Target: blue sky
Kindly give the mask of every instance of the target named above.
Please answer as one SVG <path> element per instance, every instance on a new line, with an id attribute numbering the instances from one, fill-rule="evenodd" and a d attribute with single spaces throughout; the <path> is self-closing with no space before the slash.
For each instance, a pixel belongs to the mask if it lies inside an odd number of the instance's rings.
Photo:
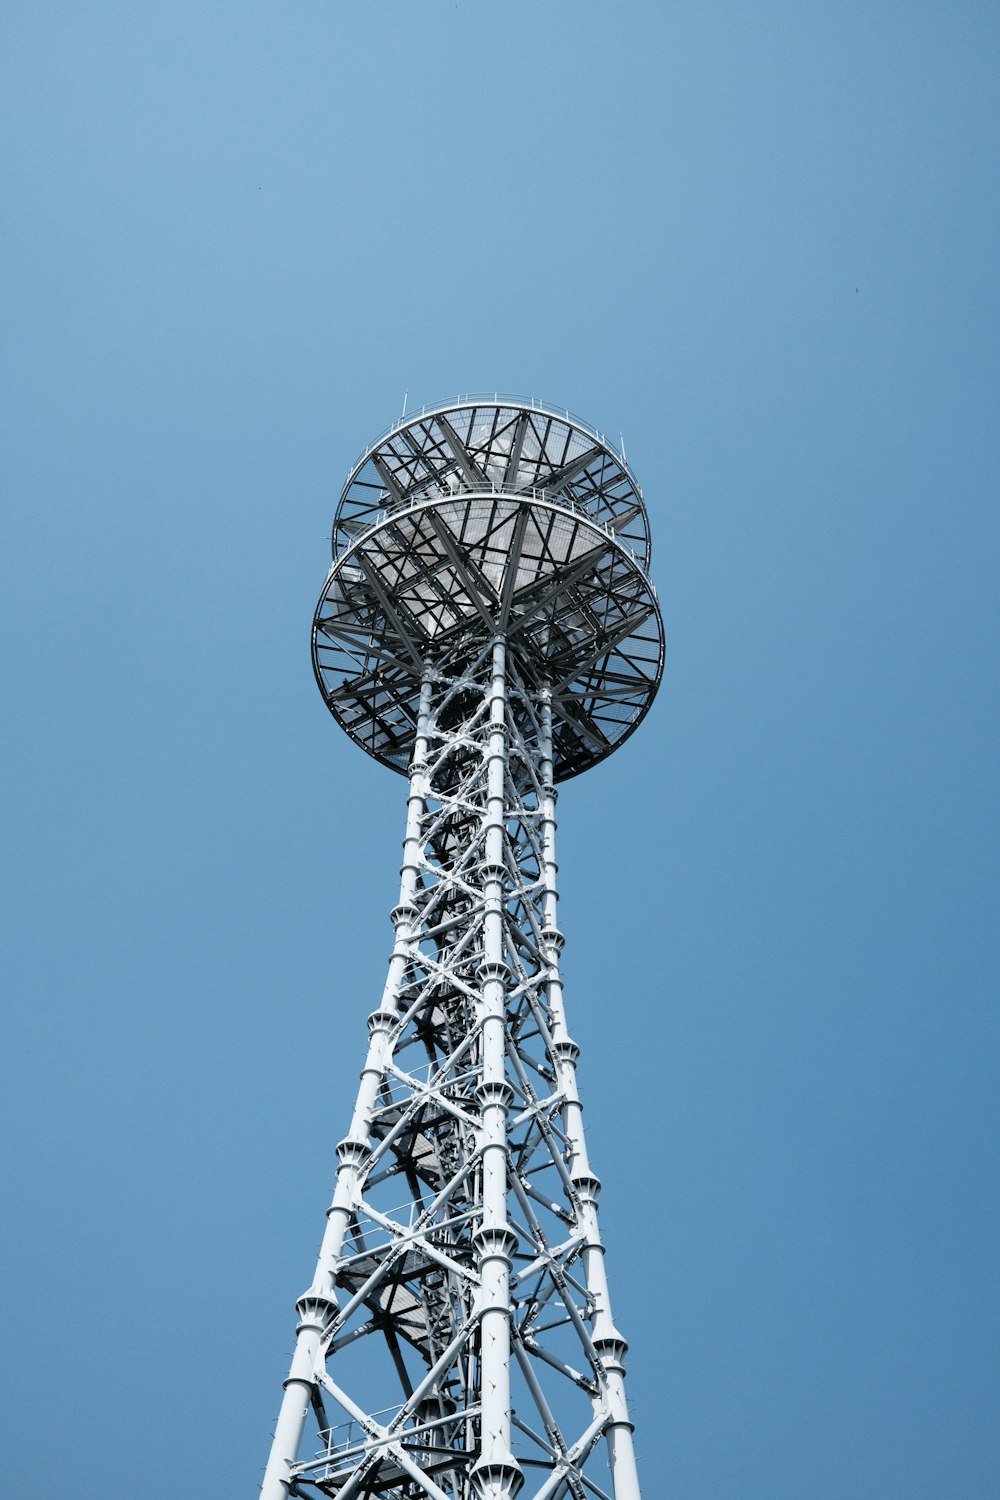
<path id="1" fill-rule="evenodd" d="M 41 1497 L 255 1493 L 286 1368 L 296 1295 L 309 1276 L 372 1005 L 382 981 L 403 825 L 402 785 L 337 731 L 312 683 L 307 642 L 338 490 L 357 453 L 410 402 L 496 387 L 565 404 L 624 441 L 649 503 L 669 654 L 664 689 L 639 735 L 560 798 L 566 973 L 619 1322 L 632 1341 L 630 1384 L 647 1495 L 692 1500 L 985 1500 L 1000 1490 L 997 1444 L 997 423 L 998 13 L 986 3 L 572 3 L 568 0 L 34 4 L 8 6 L 2 25 L 4 501 L 4 966 L 9 1020 L 3 1083 L 6 1487 Z"/>

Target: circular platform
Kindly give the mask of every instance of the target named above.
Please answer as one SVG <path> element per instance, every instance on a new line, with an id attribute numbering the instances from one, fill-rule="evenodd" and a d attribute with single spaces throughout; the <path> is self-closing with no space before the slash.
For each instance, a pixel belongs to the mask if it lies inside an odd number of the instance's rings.
<path id="1" fill-rule="evenodd" d="M 650 539 L 642 495 L 623 461 L 597 432 L 566 414 L 533 404 L 494 398 L 457 403 L 416 414 L 381 438 L 361 459 L 345 485 L 334 525 L 334 562 L 313 620 L 313 659 L 318 682 L 332 714 L 357 743 L 381 762 L 405 773 L 412 749 L 420 684 L 426 670 L 459 670 L 482 641 L 503 633 L 518 674 L 529 684 L 549 683 L 553 694 L 556 779 L 565 780 L 604 759 L 634 730 L 651 703 L 663 671 L 663 632 L 659 606 L 646 573 Z"/>

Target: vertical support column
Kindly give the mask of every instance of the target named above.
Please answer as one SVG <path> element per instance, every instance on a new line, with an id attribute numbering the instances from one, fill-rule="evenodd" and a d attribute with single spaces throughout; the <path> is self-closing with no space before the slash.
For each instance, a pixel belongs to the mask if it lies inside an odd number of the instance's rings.
<path id="1" fill-rule="evenodd" d="M 486 809 L 484 823 L 483 889 L 484 893 L 483 959 L 479 969 L 481 984 L 481 1081 L 478 1091 L 481 1106 L 482 1224 L 475 1236 L 480 1282 L 480 1305 L 482 1436 L 480 1456 L 471 1473 L 477 1500 L 513 1500 L 524 1479 L 511 1450 L 510 1352 L 510 1273 L 516 1237 L 509 1226 L 507 1212 L 507 1115 L 514 1093 L 506 1077 L 506 983 L 510 972 L 504 961 L 504 838 L 507 761 L 506 647 L 502 636 L 494 640 L 489 698 L 489 736 L 486 757 Z"/>
<path id="2" fill-rule="evenodd" d="M 587 1287 L 594 1302 L 592 1339 L 604 1369 L 604 1394 L 609 1414 L 605 1431 L 615 1500 L 641 1500 L 630 1422 L 624 1388 L 626 1342 L 613 1322 L 597 1209 L 600 1181 L 589 1167 L 576 1069 L 580 1051 L 567 1030 L 559 963 L 564 941 L 557 922 L 557 864 L 555 854 L 556 825 L 551 690 L 544 686 L 540 694 L 541 730 L 539 752 L 544 892 L 542 942 L 549 973 L 547 990 L 559 1089 L 564 1096 L 564 1126 L 569 1145 L 569 1173 L 580 1202 L 579 1227 L 586 1239 L 582 1257 Z"/>
<path id="3" fill-rule="evenodd" d="M 315 1384 L 323 1331 L 337 1305 L 334 1290 L 337 1265 L 350 1215 L 359 1197 L 370 1151 L 368 1129 L 377 1091 L 392 1049 L 392 1029 L 398 1017 L 398 998 L 412 948 L 419 931 L 420 915 L 417 900 L 423 825 L 429 788 L 427 757 L 432 685 L 429 674 L 423 679 L 413 759 L 409 769 L 409 784 L 399 902 L 391 914 L 396 936 L 380 1007 L 369 1018 L 370 1043 L 348 1135 L 337 1145 L 338 1169 L 337 1180 L 312 1283 L 297 1303 L 296 1344 L 260 1493 L 260 1500 L 287 1500 L 310 1398 Z"/>

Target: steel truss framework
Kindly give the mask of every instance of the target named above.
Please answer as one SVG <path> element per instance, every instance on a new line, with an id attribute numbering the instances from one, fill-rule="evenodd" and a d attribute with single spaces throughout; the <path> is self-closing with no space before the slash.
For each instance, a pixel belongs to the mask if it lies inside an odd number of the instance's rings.
<path id="1" fill-rule="evenodd" d="M 337 1182 L 313 1281 L 298 1303 L 298 1336 L 262 1490 L 262 1500 L 307 1496 L 458 1500 L 639 1500 L 624 1382 L 625 1344 L 612 1319 L 597 1212 L 599 1182 L 589 1165 L 577 1081 L 578 1052 L 564 1015 L 557 916 L 556 782 L 608 753 L 641 717 L 659 681 L 663 650 L 658 608 L 642 567 L 607 525 L 571 516 L 536 495 L 490 497 L 485 524 L 470 524 L 483 495 L 423 491 L 340 550 L 317 612 L 317 672 L 332 711 L 369 751 L 408 776 L 407 817 L 393 953 L 381 1002 L 369 1018 L 368 1052 L 349 1131 L 338 1147 Z M 575 630 L 585 591 L 604 605 Z M 490 574 L 485 558 L 501 524 L 509 528 Z M 604 691 L 618 712 L 597 728 Z M 316 1435 L 300 1457 L 309 1414 Z"/>
<path id="2" fill-rule="evenodd" d="M 423 663 L 460 657 L 468 641 L 502 631 L 529 677 L 550 682 L 553 692 L 555 775 L 561 781 L 601 761 L 637 727 L 657 688 L 663 665 L 662 629 L 656 597 L 647 575 L 650 546 L 646 513 L 640 490 L 626 465 L 594 431 L 536 405 L 479 404 L 441 408 L 389 432 L 356 467 L 346 485 L 334 521 L 334 563 L 313 624 L 313 660 L 318 682 L 333 715 L 362 748 L 395 770 L 404 772 L 410 758 Z"/>

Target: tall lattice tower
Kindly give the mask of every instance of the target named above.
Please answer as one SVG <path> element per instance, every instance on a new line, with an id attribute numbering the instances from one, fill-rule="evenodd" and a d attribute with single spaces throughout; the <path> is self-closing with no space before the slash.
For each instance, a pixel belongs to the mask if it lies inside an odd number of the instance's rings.
<path id="1" fill-rule="evenodd" d="M 368 1020 L 370 1039 L 313 1280 L 299 1300 L 296 1344 L 262 1488 L 262 1500 L 301 1496 L 466 1500 L 639 1499 L 639 1489 L 623 1380 L 626 1343 L 613 1321 L 597 1214 L 599 1184 L 588 1159 L 577 1080 L 578 1049 L 568 1030 L 559 965 L 564 940 L 557 923 L 556 785 L 602 761 L 633 731 L 651 703 L 663 670 L 662 618 L 648 575 L 649 541 L 644 500 L 623 458 L 586 423 L 532 401 L 470 397 L 405 418 L 366 451 L 346 482 L 333 525 L 334 560 L 313 621 L 316 678 L 334 718 L 365 751 L 407 778 L 405 838 L 394 945 L 383 995 Z M 623 994 L 609 1006 L 609 1021 L 628 1004 Z M 316 1435 L 302 1442 L 311 1407 Z"/>

